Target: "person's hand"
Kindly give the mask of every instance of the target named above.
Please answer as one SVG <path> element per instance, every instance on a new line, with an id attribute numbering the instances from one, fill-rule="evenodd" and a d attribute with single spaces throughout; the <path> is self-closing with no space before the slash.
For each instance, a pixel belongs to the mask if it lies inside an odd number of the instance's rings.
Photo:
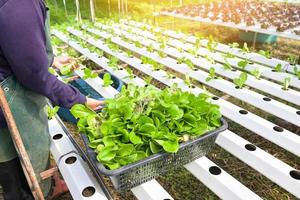
<path id="1" fill-rule="evenodd" d="M 86 102 L 86 106 L 93 110 L 97 110 L 101 109 L 104 104 L 104 101 L 100 101 L 95 99 L 89 98 L 87 96 L 86 100 L 87 98 Z"/>
<path id="2" fill-rule="evenodd" d="M 60 70 L 64 65 L 71 64 L 74 60 L 72 58 L 65 56 L 58 56 L 60 57 L 55 57 L 53 63 L 53 65 L 52 66 L 57 69 Z"/>

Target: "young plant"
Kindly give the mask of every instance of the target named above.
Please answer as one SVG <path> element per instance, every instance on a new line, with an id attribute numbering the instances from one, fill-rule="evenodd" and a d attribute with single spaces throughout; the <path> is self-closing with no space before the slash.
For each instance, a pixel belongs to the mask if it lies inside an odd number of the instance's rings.
<path id="1" fill-rule="evenodd" d="M 250 72 L 251 74 L 252 75 L 257 79 L 259 80 L 262 74 L 262 70 L 259 68 L 257 68 L 255 69 Z"/>
<path id="2" fill-rule="evenodd" d="M 185 75 L 185 78 L 184 83 L 189 87 L 191 87 L 192 83 L 191 84 L 190 76 L 189 75 Z"/>
<path id="3" fill-rule="evenodd" d="M 225 58 L 235 58 L 236 56 L 229 52 L 225 53 L 227 54 L 223 54 L 221 55 Z"/>
<path id="4" fill-rule="evenodd" d="M 277 64 L 274 68 L 274 71 L 277 72 L 283 72 L 282 65 L 281 64 Z"/>
<path id="5" fill-rule="evenodd" d="M 239 48 L 239 43 L 234 42 L 230 44 L 229 43 L 230 48 Z"/>
<path id="6" fill-rule="evenodd" d="M 127 49 L 126 53 L 129 58 L 132 58 L 133 56 L 133 55 L 132 51 L 128 50 Z"/>
<path id="7" fill-rule="evenodd" d="M 127 67 L 126 70 L 128 74 L 128 76 L 130 80 L 134 79 L 135 76 L 131 68 Z"/>
<path id="8" fill-rule="evenodd" d="M 250 51 L 246 42 L 243 44 L 242 52 L 245 54 L 245 53 L 249 53 Z"/>
<path id="9" fill-rule="evenodd" d="M 61 67 L 60 70 L 60 74 L 66 76 L 71 76 L 73 74 L 74 68 L 74 64 L 72 63 L 73 64 L 68 64 Z"/>
<path id="10" fill-rule="evenodd" d="M 91 78 L 91 79 L 99 77 L 98 76 L 98 74 L 94 72 L 90 69 L 89 68 L 85 68 L 84 71 L 84 76 L 81 78 L 84 80 Z"/>
<path id="11" fill-rule="evenodd" d="M 247 60 L 241 60 L 243 61 L 239 61 L 238 64 L 239 67 L 244 70 L 249 63 Z"/>
<path id="12" fill-rule="evenodd" d="M 287 61 L 292 65 L 296 65 L 298 62 L 299 57 L 298 57 L 294 55 L 289 55 Z"/>
<path id="13" fill-rule="evenodd" d="M 215 52 L 215 48 L 217 47 L 217 44 L 214 40 L 211 34 L 209 37 L 208 43 L 207 41 L 207 46 L 206 46 L 209 51 L 211 52 Z"/>
<path id="14" fill-rule="evenodd" d="M 223 65 L 223 69 L 228 70 L 232 70 L 232 67 L 229 63 L 227 59 L 225 59 L 225 63 Z"/>
<path id="15" fill-rule="evenodd" d="M 158 55 L 162 58 L 168 57 L 167 56 L 164 52 L 160 50 L 159 52 L 158 50 Z"/>
<path id="16" fill-rule="evenodd" d="M 206 83 L 207 82 L 213 79 L 217 79 L 218 78 L 215 72 L 215 68 L 211 67 L 209 70 L 209 75 L 206 79 Z"/>
<path id="17" fill-rule="evenodd" d="M 144 78 L 144 80 L 146 84 L 146 85 L 150 86 L 153 79 L 154 78 L 150 76 L 146 76 L 148 77 Z"/>
<path id="18" fill-rule="evenodd" d="M 291 80 L 291 78 L 290 77 L 286 77 L 283 82 L 283 88 L 281 89 L 285 90 L 288 90 Z"/>
<path id="19" fill-rule="evenodd" d="M 216 62 L 214 58 L 208 55 L 205 55 L 204 58 L 211 64 L 216 64 Z"/>
<path id="20" fill-rule="evenodd" d="M 185 59 L 184 61 L 184 65 L 185 63 L 191 70 L 195 70 L 195 67 L 193 62 L 189 59 Z"/>
<path id="21" fill-rule="evenodd" d="M 147 51 L 153 53 L 154 51 L 154 47 L 152 43 L 148 46 L 147 47 Z"/>
<path id="22" fill-rule="evenodd" d="M 111 85 L 112 83 L 113 85 L 113 81 L 112 81 L 110 73 L 105 73 L 103 77 L 103 87 L 107 87 Z"/>
<path id="23" fill-rule="evenodd" d="M 119 68 L 118 67 L 119 59 L 116 57 L 112 56 L 109 61 L 108 64 L 108 66 L 114 69 L 114 70 L 118 70 Z"/>
<path id="24" fill-rule="evenodd" d="M 247 73 L 243 72 L 244 73 L 241 73 L 239 77 L 234 79 L 233 80 L 234 83 L 237 87 L 238 88 L 240 89 L 243 88 L 246 82 L 248 77 Z"/>
<path id="25" fill-rule="evenodd" d="M 183 56 L 184 57 L 177 58 L 177 64 L 183 64 L 185 62 L 186 58 Z"/>
<path id="26" fill-rule="evenodd" d="M 265 50 L 267 51 L 261 50 L 259 50 L 258 54 L 259 54 L 269 59 L 272 58 L 272 54 L 270 50 Z"/>
<path id="27" fill-rule="evenodd" d="M 198 53 L 198 49 L 188 49 L 188 52 L 192 55 L 197 58 L 198 57 L 199 57 Z"/>
<path id="28" fill-rule="evenodd" d="M 197 38 L 195 42 L 195 49 L 199 50 L 198 49 L 201 47 L 201 39 L 199 38 Z"/>
<path id="29" fill-rule="evenodd" d="M 60 107 L 58 106 L 53 107 L 53 108 L 48 105 L 47 104 L 47 108 L 46 106 L 48 118 L 50 121 L 57 113 Z"/>
<path id="30" fill-rule="evenodd" d="M 296 75 L 299 80 L 300 80 L 300 71 L 297 67 L 296 65 L 293 69 L 295 77 Z"/>
<path id="31" fill-rule="evenodd" d="M 142 48 L 144 46 L 140 43 L 142 42 L 136 41 L 135 40 L 134 45 L 138 48 Z"/>

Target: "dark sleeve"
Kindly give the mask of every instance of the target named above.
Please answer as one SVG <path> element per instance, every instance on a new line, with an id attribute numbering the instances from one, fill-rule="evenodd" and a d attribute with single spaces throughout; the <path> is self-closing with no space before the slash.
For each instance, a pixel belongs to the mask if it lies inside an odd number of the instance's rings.
<path id="1" fill-rule="evenodd" d="M 48 66 L 49 66 L 45 43 L 44 19 L 43 14 L 38 0 L 9 0 L 0 10 L 0 45 L 5 57 L 18 81 L 27 88 L 43 95 L 47 97 L 55 104 L 60 106 L 69 108 L 76 103 L 85 103 L 86 99 L 77 89 L 58 80 L 55 76 L 48 72 Z"/>

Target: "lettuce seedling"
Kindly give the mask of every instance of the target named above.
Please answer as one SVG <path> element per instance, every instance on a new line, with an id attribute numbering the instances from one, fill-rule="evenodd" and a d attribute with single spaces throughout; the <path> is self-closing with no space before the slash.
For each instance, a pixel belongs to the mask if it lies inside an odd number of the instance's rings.
<path id="1" fill-rule="evenodd" d="M 286 77 L 283 81 L 283 88 L 281 89 L 285 90 L 288 90 L 291 80 L 291 78 L 290 77 Z"/>
<path id="2" fill-rule="evenodd" d="M 241 73 L 239 77 L 234 79 L 233 78 L 233 82 L 237 87 L 238 88 L 240 89 L 243 88 L 246 82 L 248 77 L 247 73 L 243 72 L 244 73 Z"/>
<path id="3" fill-rule="evenodd" d="M 113 82 L 111 78 L 111 75 L 109 73 L 105 73 L 103 77 L 103 86 L 106 87 L 111 86 L 109 85 L 113 84 Z"/>
<path id="4" fill-rule="evenodd" d="M 251 74 L 252 75 L 257 79 L 259 80 L 262 74 L 262 70 L 259 68 L 257 68 L 255 69 L 250 72 Z"/>
<path id="5" fill-rule="evenodd" d="M 90 69 L 89 68 L 85 68 L 84 71 L 84 76 L 81 78 L 84 80 L 91 78 L 91 79 L 99 77 L 98 76 L 98 74 L 94 72 Z"/>
<path id="6" fill-rule="evenodd" d="M 211 67 L 209 70 L 209 75 L 206 79 L 206 83 L 207 82 L 213 79 L 217 79 L 218 78 L 215 72 L 215 68 Z"/>

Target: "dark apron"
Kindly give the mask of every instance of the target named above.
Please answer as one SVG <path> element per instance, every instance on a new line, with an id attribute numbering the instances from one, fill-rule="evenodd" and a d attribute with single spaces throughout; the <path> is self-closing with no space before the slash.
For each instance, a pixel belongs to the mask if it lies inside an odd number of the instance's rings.
<path id="1" fill-rule="evenodd" d="M 29 156 L 36 175 L 38 179 L 43 192 L 46 197 L 49 193 L 51 186 L 51 179 L 41 180 L 40 173 L 48 169 L 49 168 L 50 144 L 47 113 L 46 115 L 45 108 L 47 102 L 45 97 L 25 88 L 18 82 L 14 76 L 11 76 L 6 79 L 0 84 L 4 91 L 15 120 L 23 141 L 25 147 Z M 14 146 L 8 129 L 0 129 L 0 163 L 10 161 L 18 156 Z M 46 38 L 48 42 L 46 42 L 49 64 L 51 66 L 53 58 L 53 53 L 50 40 L 49 12 L 47 10 L 47 17 L 45 23 Z"/>

